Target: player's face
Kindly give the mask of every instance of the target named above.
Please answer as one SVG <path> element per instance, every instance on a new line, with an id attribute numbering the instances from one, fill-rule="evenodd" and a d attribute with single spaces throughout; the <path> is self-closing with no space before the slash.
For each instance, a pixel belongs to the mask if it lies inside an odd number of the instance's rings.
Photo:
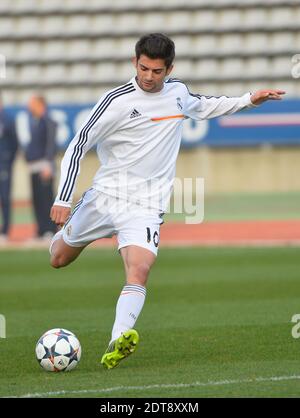
<path id="1" fill-rule="evenodd" d="M 167 68 L 163 59 L 151 59 L 145 55 L 141 55 L 139 59 L 134 58 L 133 61 L 135 66 L 137 70 L 137 80 L 138 84 L 143 90 L 147 92 L 154 93 L 160 91 L 163 87 L 165 77 L 169 75 L 173 68 L 173 64 L 168 68 Z"/>

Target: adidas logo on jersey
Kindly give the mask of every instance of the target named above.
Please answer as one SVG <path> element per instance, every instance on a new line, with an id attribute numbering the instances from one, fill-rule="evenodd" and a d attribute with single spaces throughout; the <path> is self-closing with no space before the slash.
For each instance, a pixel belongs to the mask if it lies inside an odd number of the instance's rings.
<path id="1" fill-rule="evenodd" d="M 141 116 L 141 115 L 135 108 L 130 115 L 131 120 L 133 118 L 135 118 Z"/>

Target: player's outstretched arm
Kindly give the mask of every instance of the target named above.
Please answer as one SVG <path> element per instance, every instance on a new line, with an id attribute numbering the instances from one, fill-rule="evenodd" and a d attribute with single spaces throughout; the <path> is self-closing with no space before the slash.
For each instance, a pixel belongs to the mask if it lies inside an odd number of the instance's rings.
<path id="1" fill-rule="evenodd" d="M 67 220 L 70 215 L 71 209 L 68 207 L 61 206 L 57 205 L 53 205 L 50 212 L 50 217 L 53 222 L 57 225 L 59 226 L 63 226 Z"/>
<path id="2" fill-rule="evenodd" d="M 259 105 L 264 102 L 270 100 L 281 100 L 282 98 L 281 96 L 285 94 L 285 91 L 281 90 L 273 89 L 268 89 L 264 90 L 260 90 L 252 94 L 250 98 L 251 102 L 255 105 Z"/>
<path id="3" fill-rule="evenodd" d="M 272 89 L 267 89 L 263 90 L 259 90 L 251 94 L 249 92 L 240 97 L 236 97 L 218 96 L 220 97 L 198 95 L 189 93 L 189 94 L 185 108 L 185 115 L 196 120 L 204 120 L 235 113 L 239 111 L 259 105 L 268 100 L 280 100 L 282 95 L 286 93 L 282 90 Z"/>

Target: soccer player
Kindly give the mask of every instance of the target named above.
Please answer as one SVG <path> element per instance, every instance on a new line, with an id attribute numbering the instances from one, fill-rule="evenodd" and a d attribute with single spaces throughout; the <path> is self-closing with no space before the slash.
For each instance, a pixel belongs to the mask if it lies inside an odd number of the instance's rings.
<path id="1" fill-rule="evenodd" d="M 136 74 L 128 83 L 107 92 L 98 101 L 87 120 L 68 146 L 61 164 L 61 176 L 57 196 L 51 211 L 52 221 L 63 227 L 54 237 L 50 247 L 51 265 L 56 268 L 63 267 L 74 261 L 85 247 L 97 239 L 117 235 L 118 249 L 124 261 L 126 281 L 117 303 L 115 321 L 113 326 L 111 340 L 100 362 L 107 368 L 112 368 L 136 349 L 140 337 L 133 327 L 144 305 L 148 275 L 157 255 L 162 217 L 168 205 L 175 173 L 175 166 L 181 140 L 182 126 L 185 118 L 201 120 L 232 113 L 258 105 L 267 100 L 279 100 L 284 92 L 280 90 L 261 90 L 254 93 L 247 93 L 240 97 L 209 97 L 198 94 L 192 94 L 184 83 L 177 79 L 168 78 L 173 68 L 175 49 L 173 41 L 163 34 L 157 33 L 143 36 L 136 44 L 134 63 Z M 101 165 L 94 178 L 91 188 L 85 192 L 71 213 L 72 198 L 76 181 L 80 171 L 80 161 L 88 150 L 95 145 Z"/>

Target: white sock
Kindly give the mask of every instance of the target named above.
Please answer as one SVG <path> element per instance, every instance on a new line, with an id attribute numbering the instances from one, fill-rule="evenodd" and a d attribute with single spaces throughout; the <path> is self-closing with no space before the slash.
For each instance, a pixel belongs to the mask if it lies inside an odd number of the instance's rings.
<path id="1" fill-rule="evenodd" d="M 112 337 L 111 341 L 113 341 L 121 336 L 122 333 L 134 327 L 134 325 L 143 307 L 146 295 L 146 288 L 140 285 L 125 285 L 123 288 L 117 303 L 116 310 L 116 315 L 114 324 L 112 332 Z"/>
<path id="2" fill-rule="evenodd" d="M 52 238 L 50 243 L 49 250 L 50 255 L 52 255 L 52 247 L 55 241 L 56 241 L 62 237 L 63 233 L 63 228 L 57 232 Z"/>

